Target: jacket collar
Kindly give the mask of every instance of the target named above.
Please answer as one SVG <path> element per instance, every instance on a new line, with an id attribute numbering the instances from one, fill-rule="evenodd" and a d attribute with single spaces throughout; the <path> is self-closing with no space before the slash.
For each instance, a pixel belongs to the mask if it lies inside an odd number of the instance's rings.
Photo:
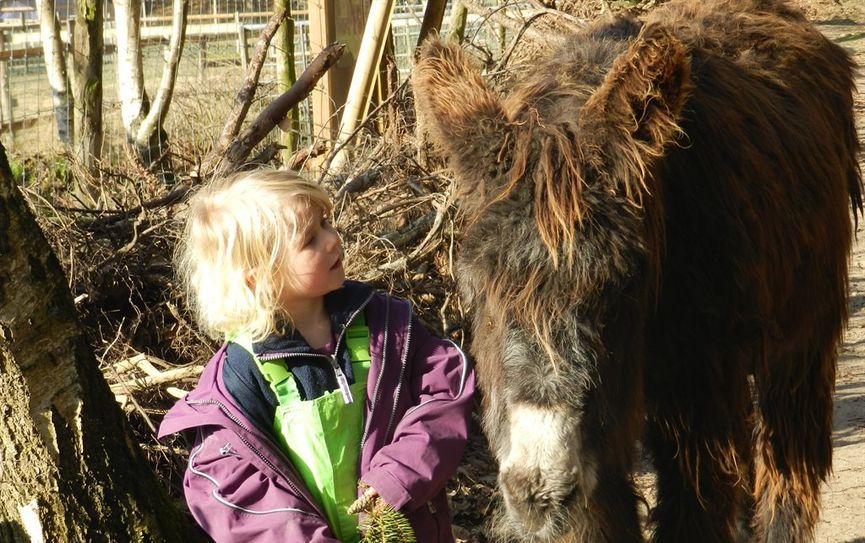
<path id="1" fill-rule="evenodd" d="M 346 281 L 342 287 L 324 296 L 325 309 L 330 316 L 332 330 L 337 334 L 349 325 L 354 315 L 368 303 L 374 291 L 373 287 L 356 281 Z M 279 353 L 308 353 L 313 352 L 302 336 L 294 330 L 287 334 L 274 334 L 259 342 L 255 342 L 252 346 L 254 354 L 259 357 Z"/>

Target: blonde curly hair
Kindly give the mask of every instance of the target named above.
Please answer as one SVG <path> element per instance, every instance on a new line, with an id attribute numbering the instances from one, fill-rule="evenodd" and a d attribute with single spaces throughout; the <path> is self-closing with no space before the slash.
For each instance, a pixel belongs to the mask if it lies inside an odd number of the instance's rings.
<path id="1" fill-rule="evenodd" d="M 328 195 L 319 185 L 286 171 L 274 170 L 259 170 L 234 175 L 203 187 L 190 199 L 183 232 L 175 254 L 176 267 L 190 307 L 203 331 L 215 339 L 223 339 L 227 336 L 245 336 L 256 342 L 273 333 L 282 332 L 281 326 L 292 319 L 279 308 L 283 289 L 293 280 L 285 272 L 285 259 L 287 252 L 312 221 L 332 212 L 332 204 Z"/>

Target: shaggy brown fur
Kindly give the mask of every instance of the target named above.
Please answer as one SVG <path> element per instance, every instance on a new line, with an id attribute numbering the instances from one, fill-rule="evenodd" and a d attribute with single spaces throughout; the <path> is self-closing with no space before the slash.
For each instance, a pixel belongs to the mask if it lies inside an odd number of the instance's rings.
<path id="1" fill-rule="evenodd" d="M 515 405 L 529 405 L 570 416 L 576 431 L 561 444 L 579 451 L 577 464 L 562 472 L 537 466 L 500 475 L 508 509 L 497 523 L 499 535 L 519 541 L 635 541 L 641 538 L 631 474 L 635 440 L 643 438 L 658 471 L 658 504 L 651 514 L 655 541 L 809 541 L 819 513 L 819 486 L 831 469 L 832 394 L 837 348 L 846 318 L 847 260 L 852 234 L 847 202 L 862 210 L 858 149 L 852 114 L 853 66 L 845 52 L 824 38 L 796 11 L 779 0 L 672 1 L 643 21 L 621 20 L 602 22 L 573 37 L 562 51 L 540 63 L 502 99 L 489 89 L 458 48 L 433 41 L 426 44 L 413 78 L 419 115 L 457 174 L 457 200 L 469 221 L 461 246 L 458 281 L 474 315 L 473 351 L 484 393 L 485 429 L 500 461 L 510 453 L 510 417 Z"/>

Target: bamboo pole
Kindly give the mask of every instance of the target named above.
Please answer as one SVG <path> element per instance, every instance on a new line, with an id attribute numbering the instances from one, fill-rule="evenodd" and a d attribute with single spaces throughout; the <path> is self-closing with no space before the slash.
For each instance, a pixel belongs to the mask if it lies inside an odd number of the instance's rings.
<path id="1" fill-rule="evenodd" d="M 377 76 L 386 38 L 389 30 L 394 4 L 394 0 L 373 0 L 370 9 L 343 114 L 336 146 L 342 146 L 341 150 L 335 155 L 327 169 L 327 177 L 343 168 L 347 156 L 345 146 L 360 121 L 366 114 L 373 86 Z"/>

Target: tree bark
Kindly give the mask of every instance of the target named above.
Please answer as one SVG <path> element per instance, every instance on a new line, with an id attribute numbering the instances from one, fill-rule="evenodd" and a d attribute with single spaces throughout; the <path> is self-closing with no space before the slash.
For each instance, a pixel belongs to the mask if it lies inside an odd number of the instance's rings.
<path id="1" fill-rule="evenodd" d="M 284 93 L 290 89 L 296 80 L 294 37 L 294 21 L 291 17 L 291 0 L 274 0 L 274 13 L 285 10 L 286 18 L 277 31 L 275 38 L 277 77 L 279 93 Z M 283 131 L 282 144 L 285 148 L 282 153 L 283 163 L 287 163 L 291 158 L 300 138 L 299 123 L 299 108 L 295 106 L 289 110 L 285 123 L 280 123 L 280 127 Z"/>
<path id="2" fill-rule="evenodd" d="M 0 403 L 5 407 L 0 422 L 0 539 L 28 541 L 204 541 L 200 533 L 173 504 L 128 434 L 124 418 L 106 383 L 79 324 L 62 269 L 10 176 L 5 150 L 0 143 L 0 232 L 5 232 L 0 239 Z"/>
<path id="3" fill-rule="evenodd" d="M 168 138 L 163 126 L 170 106 L 185 38 L 189 0 L 174 0 L 171 38 L 169 45 L 169 56 L 165 64 L 159 86 L 152 105 L 147 94 L 144 80 L 140 28 L 141 0 L 114 0 L 118 59 L 118 97 L 121 104 L 121 114 L 128 141 L 132 144 L 140 161 L 147 167 L 157 166 L 164 180 L 171 181 L 173 177 L 171 165 L 165 157 Z"/>
<path id="4" fill-rule="evenodd" d="M 37 0 L 37 7 L 40 19 L 40 25 L 47 76 L 52 92 L 52 98 L 59 139 L 66 145 L 71 144 L 72 134 L 70 119 L 71 110 L 69 86 L 64 48 L 61 40 L 59 23 L 55 9 L 55 0 Z"/>
<path id="5" fill-rule="evenodd" d="M 102 14 L 103 6 L 102 0 L 78 0 L 77 5 L 77 15 L 72 38 L 73 48 L 74 123 L 76 135 L 75 153 L 85 168 L 94 172 L 101 155 L 102 139 L 102 106 L 103 18 Z"/>

